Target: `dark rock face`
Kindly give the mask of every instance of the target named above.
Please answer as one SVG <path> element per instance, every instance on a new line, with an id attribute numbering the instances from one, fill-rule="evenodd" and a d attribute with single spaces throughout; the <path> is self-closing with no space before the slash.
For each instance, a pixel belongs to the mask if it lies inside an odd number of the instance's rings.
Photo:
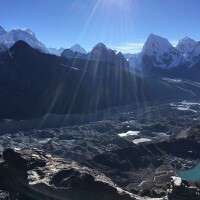
<path id="1" fill-rule="evenodd" d="M 108 58 L 108 51 L 106 47 L 103 43 L 98 43 L 92 50 L 90 54 L 89 55 L 89 59 L 93 60 L 97 60 L 106 61 Z"/>
<path id="2" fill-rule="evenodd" d="M 3 27 L 1 25 L 0 28 L 0 35 L 2 35 L 6 33 L 7 33 Z"/>
<path id="3" fill-rule="evenodd" d="M 85 160 L 82 165 L 70 160 L 66 160 L 52 156 L 37 149 L 7 149 L 3 154 L 3 159 L 0 164 L 0 197 L 5 200 L 9 195 L 10 199 L 17 200 L 22 200 L 29 199 L 33 200 L 52 199 L 66 199 L 77 200 L 81 199 L 90 200 L 94 199 L 101 200 L 107 200 L 114 199 L 118 200 L 141 199 L 145 196 L 154 198 L 157 197 L 161 198 L 167 195 L 167 187 L 166 183 L 170 183 L 170 177 L 176 175 L 175 168 L 171 163 L 175 160 L 179 159 L 188 160 L 199 160 L 200 156 L 200 147 L 199 143 L 188 139 L 181 139 L 179 140 L 165 141 L 160 143 L 139 145 L 105 153 L 97 156 L 90 160 Z M 170 187 L 169 197 L 174 197 L 171 199 L 180 199 L 184 196 L 188 197 L 195 194 L 198 190 L 189 188 L 187 189 L 182 188 Z"/>
<path id="4" fill-rule="evenodd" d="M 188 131 L 187 136 L 187 138 L 189 138 L 193 139 L 197 141 L 200 141 L 200 124 L 198 124 L 194 126 Z"/>
<path id="5" fill-rule="evenodd" d="M 116 183 L 120 186 L 125 188 L 130 191 L 134 191 L 136 190 L 141 193 L 141 189 L 143 192 L 148 190 L 149 194 L 154 194 L 148 189 L 159 188 L 162 184 L 162 188 L 166 188 L 165 183 L 170 182 L 170 176 L 174 175 L 176 170 L 177 170 L 178 166 L 172 164 L 177 160 L 184 163 L 187 159 L 195 162 L 200 159 L 200 144 L 194 140 L 184 139 L 178 140 L 171 140 L 157 143 L 153 144 L 148 144 L 126 148 L 121 149 L 95 156 L 92 160 L 85 161 L 84 164 L 93 168 L 99 169 Z"/>
<path id="6" fill-rule="evenodd" d="M 155 66 L 151 65 L 151 59 L 146 57 L 145 56 L 142 62 L 143 62 L 143 72 L 147 75 L 152 75 L 158 77 L 166 77 L 176 79 L 180 78 L 181 79 L 188 79 L 194 81 L 200 81 L 199 75 L 200 71 L 199 70 L 200 62 L 195 63 L 195 64 L 190 67 L 187 67 L 187 65 L 180 65 L 180 66 L 167 69 L 160 68 Z"/>
<path id="7" fill-rule="evenodd" d="M 20 200 L 25 199 L 39 200 L 44 199 L 63 199 L 78 200 L 80 199 L 91 200 L 95 199 L 100 200 L 108 200 L 112 199 L 121 200 L 129 200 L 134 199 L 132 195 L 116 186 L 113 182 L 104 175 L 98 172 L 82 166 L 77 163 L 76 162 L 53 157 L 50 155 L 38 150 L 30 150 L 26 149 L 22 150 L 18 149 L 13 150 L 8 148 L 3 154 L 4 161 L 0 165 L 0 187 L 9 192 L 11 199 L 16 199 Z M 0 195 L 6 197 L 6 193 L 2 192 Z"/>
<path id="8" fill-rule="evenodd" d="M 40 115 L 48 112 L 61 113 L 81 113 L 90 112 L 112 106 L 127 103 L 134 101 L 134 95 L 130 88 L 127 92 L 128 85 L 133 83 L 134 77 L 112 65 L 98 62 L 96 64 L 92 62 L 87 66 L 87 62 L 83 63 L 81 60 L 78 65 L 78 58 L 75 64 L 84 68 L 82 70 L 78 70 L 72 67 L 70 68 L 72 60 L 67 60 L 63 58 L 41 53 L 27 45 L 25 42 L 19 41 L 7 52 L 0 55 L 1 64 L 1 73 L 0 77 L 1 87 L 1 114 L 5 117 L 26 116 L 30 113 L 35 113 L 32 115 Z M 123 89 L 119 92 L 118 89 L 121 83 Z M 119 83 L 119 74 L 123 77 Z M 121 91 L 126 97 L 122 95 L 120 96 Z M 85 69 L 84 66 L 90 69 Z"/>
<path id="9" fill-rule="evenodd" d="M 7 49 L 5 45 L 4 44 L 0 44 L 0 53 L 5 52 Z"/>
<path id="10" fill-rule="evenodd" d="M 168 199 L 171 200 L 187 200 L 185 199 L 199 200 L 200 198 L 200 188 L 196 183 L 195 187 L 194 184 L 189 182 L 185 180 L 183 180 L 178 177 L 172 177 L 171 179 L 169 192 L 168 193 Z M 178 183 L 177 181 L 178 179 Z"/>

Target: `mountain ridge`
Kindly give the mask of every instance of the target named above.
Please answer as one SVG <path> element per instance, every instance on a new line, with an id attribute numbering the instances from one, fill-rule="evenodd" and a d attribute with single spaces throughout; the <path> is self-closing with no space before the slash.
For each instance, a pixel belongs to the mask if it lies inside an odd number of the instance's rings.
<path id="1" fill-rule="evenodd" d="M 75 52 L 78 52 L 83 54 L 87 54 L 87 52 L 80 44 L 76 44 L 72 46 L 71 45 L 70 49 Z"/>
<path id="2" fill-rule="evenodd" d="M 54 48 L 47 48 L 36 36 L 30 29 L 14 29 L 10 31 L 6 31 L 3 27 L 0 26 L 0 52 L 4 52 L 8 50 L 16 41 L 22 40 L 29 44 L 32 47 L 41 51 L 41 52 L 65 57 L 68 59 L 83 59 L 97 61 L 108 62 L 122 66 L 130 71 L 138 74 L 155 75 L 160 77 L 181 78 L 185 78 L 193 80 L 198 81 L 200 80 L 195 73 L 199 73 L 198 68 L 200 64 L 200 42 L 194 40 L 188 37 L 186 37 L 180 40 L 179 41 L 176 47 L 173 47 L 171 43 L 167 39 L 160 36 L 154 34 L 150 34 L 147 39 L 140 54 L 123 54 L 115 51 L 106 47 L 106 45 L 101 42 L 94 46 L 92 50 L 88 54 L 86 51 L 81 45 L 77 44 L 68 49 L 61 48 L 58 50 Z"/>
<path id="3" fill-rule="evenodd" d="M 145 102 L 172 99 L 191 97 L 191 94 L 186 92 L 172 84 L 160 79 L 156 79 L 152 77 L 139 77 L 134 74 L 129 72 L 124 68 L 112 63 L 95 60 L 73 59 L 68 59 L 53 55 L 43 53 L 31 47 L 23 41 L 18 41 L 7 51 L 0 54 L 0 76 L 1 106 L 0 104 L 1 117 L 8 117 L 39 116 L 48 113 L 57 113 L 61 114 L 72 113 L 89 113 L 116 106 L 140 102 L 141 103 Z M 5 109 L 10 108 L 9 110 Z"/>
<path id="4" fill-rule="evenodd" d="M 66 49 L 62 52 L 61 56 L 66 58 L 69 59 L 81 59 L 95 61 L 108 62 L 119 66 L 125 69 L 128 69 L 129 67 L 128 61 L 125 58 L 121 52 L 116 52 L 113 50 L 106 47 L 106 45 L 101 42 L 99 43 L 93 47 L 92 51 L 86 54 L 79 52 L 75 52 L 70 49 Z"/>

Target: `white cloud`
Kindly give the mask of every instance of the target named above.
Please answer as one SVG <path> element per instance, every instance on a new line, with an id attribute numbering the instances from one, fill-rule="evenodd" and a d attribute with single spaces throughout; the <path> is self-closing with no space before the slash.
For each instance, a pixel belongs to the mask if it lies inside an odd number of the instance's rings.
<path id="1" fill-rule="evenodd" d="M 136 53 L 141 52 L 142 48 L 144 44 L 145 43 L 131 43 L 125 42 L 127 43 L 121 43 L 120 45 L 116 46 L 110 46 L 110 48 L 114 49 L 123 53 Z"/>

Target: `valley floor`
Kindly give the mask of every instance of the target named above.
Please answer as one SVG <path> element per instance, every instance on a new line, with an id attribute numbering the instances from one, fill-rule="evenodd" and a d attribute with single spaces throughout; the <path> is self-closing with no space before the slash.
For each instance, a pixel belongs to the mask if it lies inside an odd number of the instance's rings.
<path id="1" fill-rule="evenodd" d="M 127 106 L 115 108 L 100 112 L 95 115 L 87 115 L 83 116 L 79 115 L 72 115 L 68 116 L 64 115 L 47 115 L 42 118 L 31 120 L 24 120 L 19 121 L 5 120 L 0 123 L 0 152 L 7 148 L 37 148 L 59 156 L 69 158 L 78 161 L 90 158 L 101 153 L 132 145 L 133 144 L 139 144 L 143 142 L 158 142 L 175 138 L 184 138 L 188 130 L 196 124 L 200 123 L 200 101 L 190 102 L 192 101 L 183 101 L 181 102 L 177 102 L 165 103 L 161 105 L 155 105 L 143 107 L 138 109 L 134 106 Z"/>
<path id="2" fill-rule="evenodd" d="M 199 148 L 199 133 L 189 138 L 192 127 L 200 123 L 200 101 L 187 101 L 164 103 L 160 105 L 150 105 L 140 108 L 133 106 L 126 106 L 115 108 L 89 115 L 82 116 L 78 115 L 63 116 L 59 115 L 47 115 L 39 119 L 15 121 L 3 119 L 0 124 L 0 151 L 2 152 L 6 149 L 37 149 L 62 158 L 72 160 L 102 172 L 115 183 L 121 187 L 137 196 L 145 196 L 161 198 L 166 195 L 167 186 L 165 182 L 170 182 L 170 177 L 176 175 L 179 169 L 186 169 L 192 167 L 200 161 L 199 151 L 196 155 L 195 151 Z M 189 155 L 190 149 L 186 149 L 183 156 L 179 154 L 179 145 L 181 150 L 183 145 L 192 145 L 192 149 Z M 167 149 L 173 148 L 171 152 Z"/>

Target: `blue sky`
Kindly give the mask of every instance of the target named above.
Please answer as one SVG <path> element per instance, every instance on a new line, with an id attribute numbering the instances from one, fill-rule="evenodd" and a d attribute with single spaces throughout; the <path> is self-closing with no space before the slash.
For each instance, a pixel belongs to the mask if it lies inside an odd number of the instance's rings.
<path id="1" fill-rule="evenodd" d="M 93 46 L 99 42 L 103 42 L 109 47 L 125 52 L 135 52 L 139 51 L 150 33 L 153 33 L 169 39 L 174 44 L 180 39 L 186 36 L 190 37 L 196 40 L 200 40 L 200 28 L 199 24 L 200 16 L 200 0 L 0 0 L 1 11 L 0 14 L 0 25 L 7 30 L 15 28 L 30 28 L 36 35 L 46 46 L 59 48 L 62 47 L 69 47 L 78 42 L 89 51 Z"/>

